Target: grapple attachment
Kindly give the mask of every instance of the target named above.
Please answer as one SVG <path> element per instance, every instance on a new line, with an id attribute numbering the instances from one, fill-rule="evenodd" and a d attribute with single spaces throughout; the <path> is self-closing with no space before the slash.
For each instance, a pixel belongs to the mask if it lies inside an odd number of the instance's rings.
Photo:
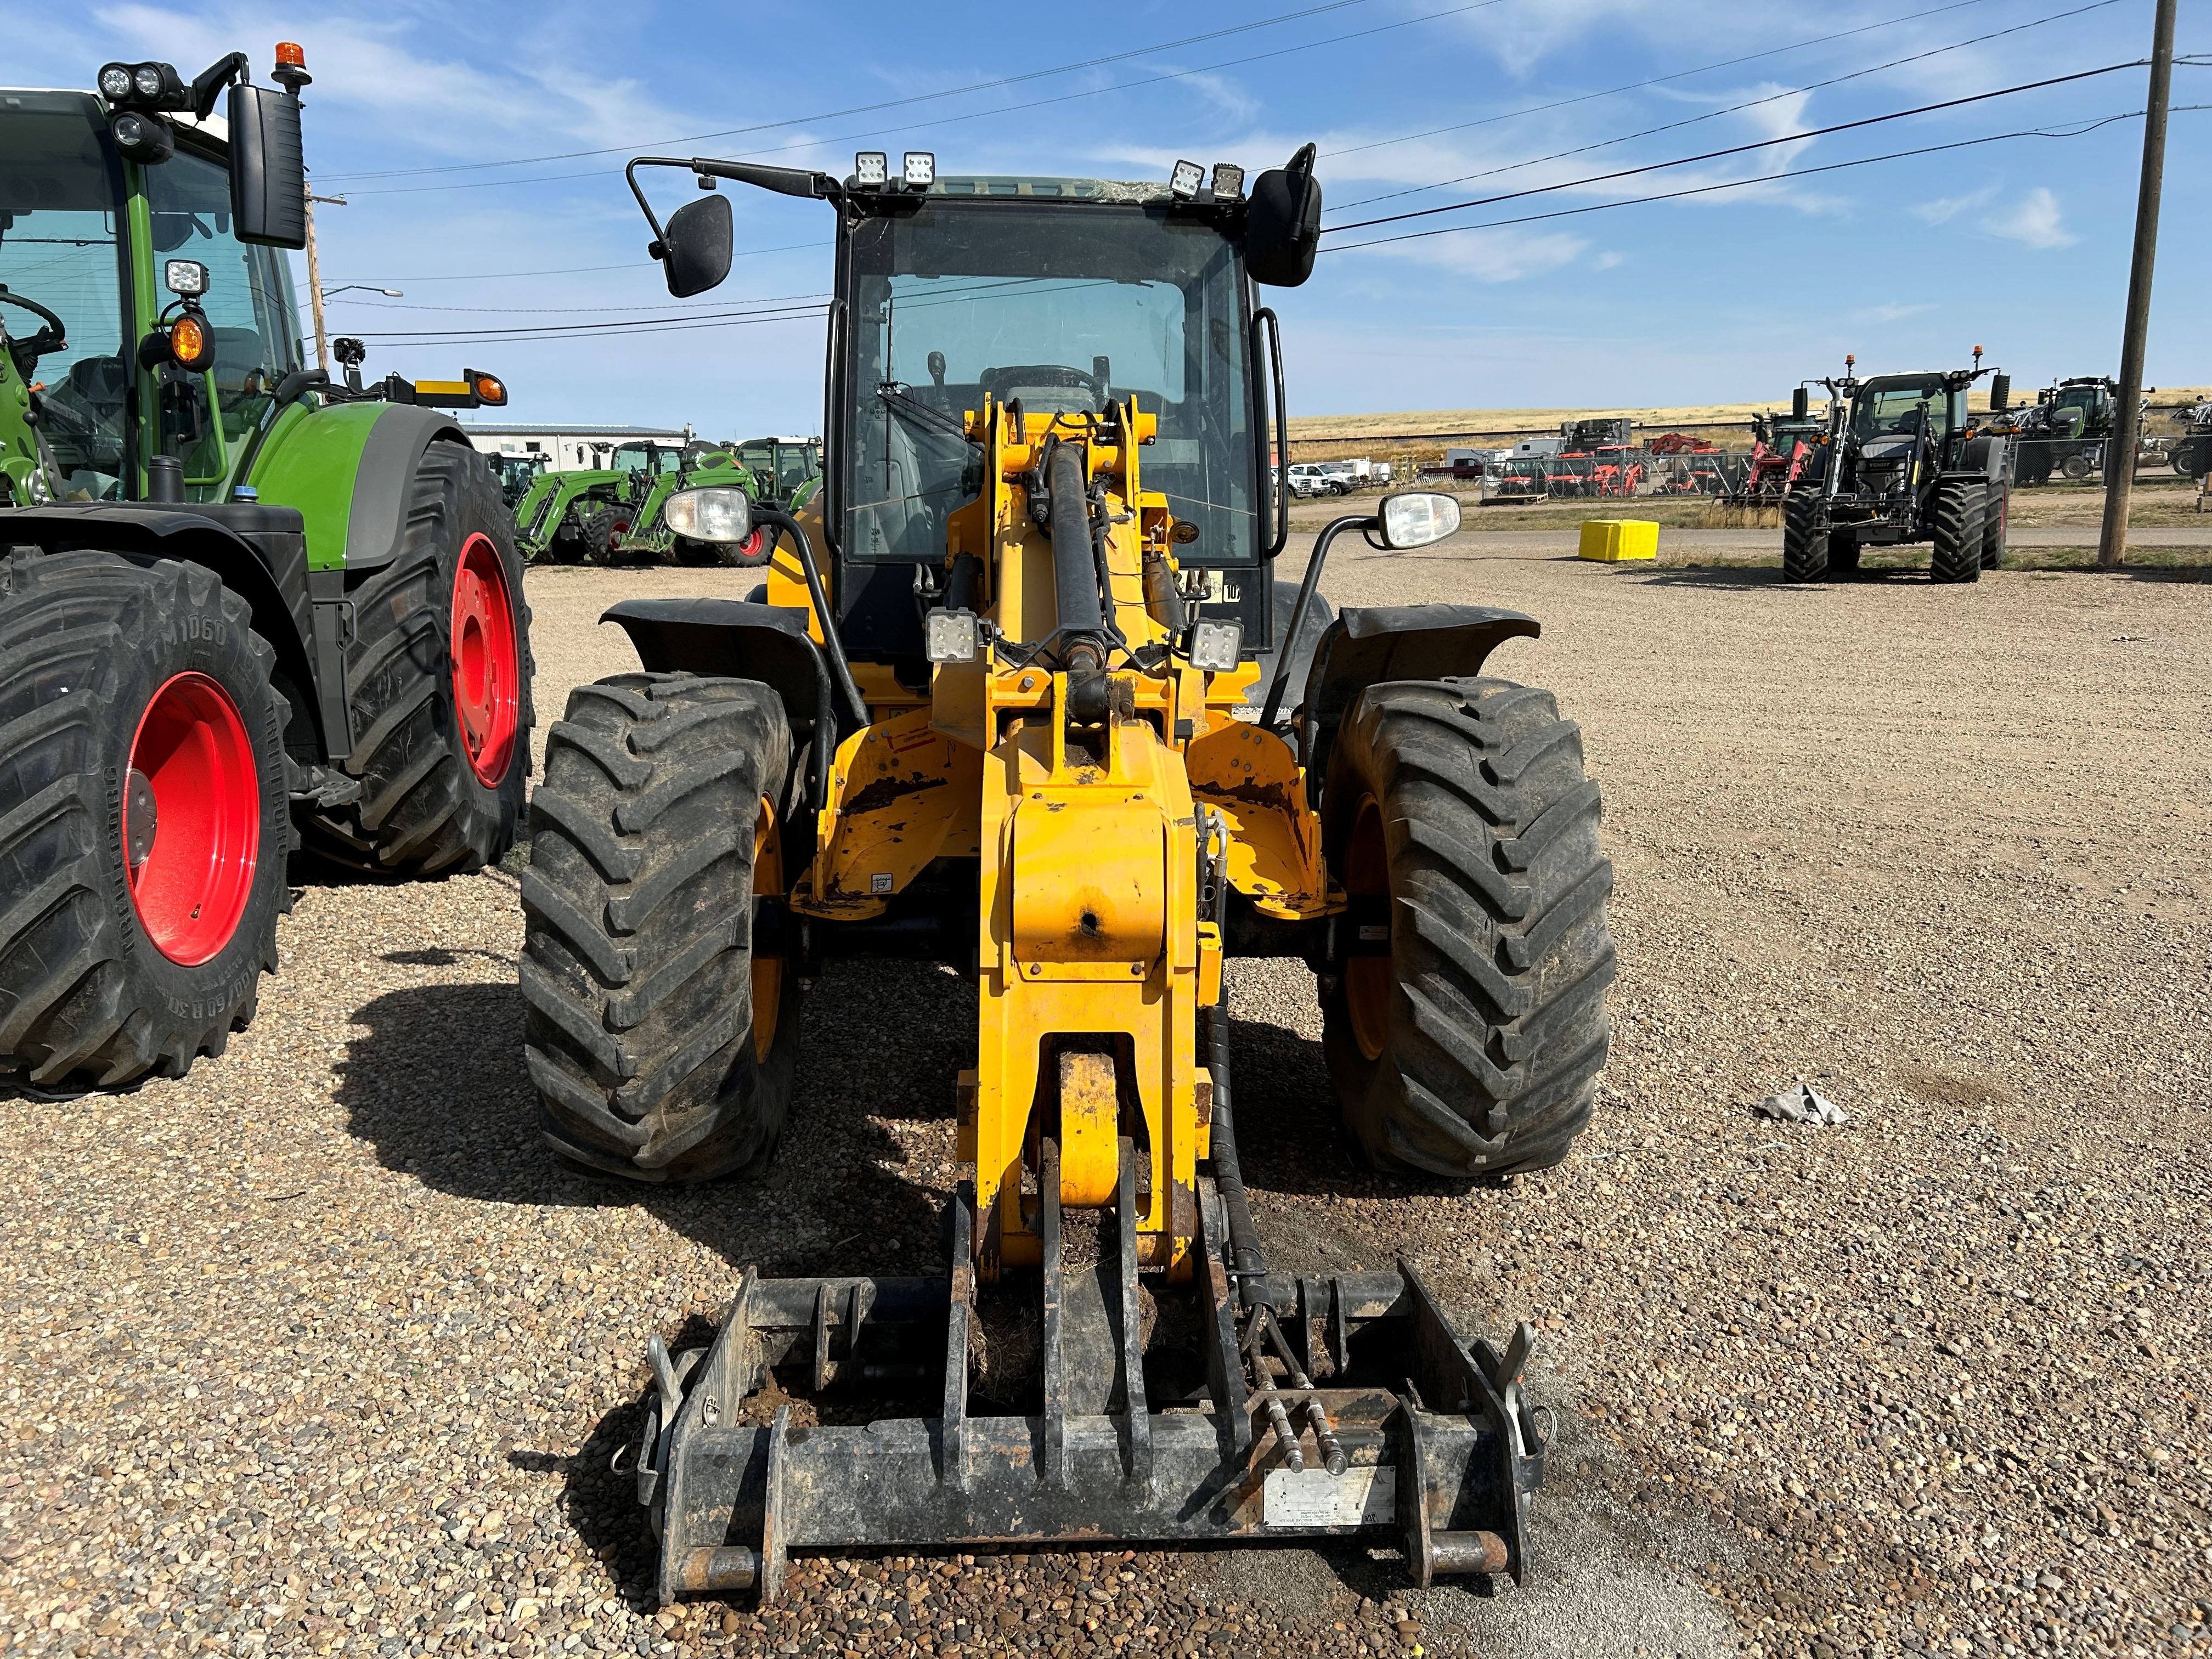
<path id="1" fill-rule="evenodd" d="M 1043 1273 L 1021 1286 L 983 1287 L 1040 1346 L 1026 1374 L 984 1334 L 993 1310 L 978 1304 L 967 1187 L 948 1205 L 949 1278 L 759 1279 L 748 1270 L 712 1346 L 670 1357 L 657 1336 L 649 1345 L 656 1375 L 636 1459 L 638 1490 L 659 1539 L 662 1601 L 753 1591 L 773 1601 L 788 1551 L 880 1547 L 948 1552 L 989 1545 L 1292 1540 L 1363 1535 L 1398 1540 L 1417 1584 L 1451 1573 L 1522 1577 L 1525 1499 L 1540 1482 L 1546 1436 L 1519 1383 L 1534 1333 L 1521 1324 L 1504 1352 L 1455 1330 L 1413 1268 L 1314 1278 L 1272 1275 L 1232 1283 L 1224 1206 L 1209 1172 L 1200 1176 L 1200 1269 L 1179 1284 L 1139 1268 L 1136 1250 L 1139 1156 L 1125 1138 L 1116 1203 L 1102 1215 L 1097 1262 L 1083 1263 L 1063 1234 L 1054 1141 L 1042 1146 Z M 872 1416 L 903 1394 L 921 1414 Z"/>

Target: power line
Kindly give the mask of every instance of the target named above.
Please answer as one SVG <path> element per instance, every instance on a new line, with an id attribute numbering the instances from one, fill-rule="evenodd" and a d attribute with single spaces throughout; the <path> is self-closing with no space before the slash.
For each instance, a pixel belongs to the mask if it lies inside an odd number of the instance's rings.
<path id="1" fill-rule="evenodd" d="M 509 328 L 480 327 L 447 331 L 431 330 L 365 331 L 356 337 L 364 339 L 392 339 L 403 335 L 413 341 L 474 339 L 494 340 L 507 337 L 565 337 L 599 332 L 631 332 L 656 325 L 691 325 L 704 321 L 730 319 L 757 320 L 781 314 L 812 314 L 827 309 L 827 301 L 800 305 L 767 306 L 702 314 L 696 313 L 629 319 L 615 323 L 554 324 Z"/>
<path id="2" fill-rule="evenodd" d="M 476 273 L 404 276 L 386 275 L 374 279 L 377 283 L 404 282 L 445 282 L 498 280 L 641 269 L 635 260 L 604 265 L 496 273 Z M 817 241 L 765 248 L 737 250 L 732 258 L 741 258 L 830 246 L 832 243 Z M 367 282 L 371 279 L 357 277 L 331 278 L 332 283 Z"/>
<path id="3" fill-rule="evenodd" d="M 1806 40 L 1608 88 L 1434 129 L 1322 153 L 1320 158 L 1324 160 L 1486 125 L 1620 94 L 1799 51 L 1908 22 L 1920 21 L 1954 10 L 1989 3 L 1990 0 L 1952 0 L 1952 3 Z"/>
<path id="4" fill-rule="evenodd" d="M 1972 104 L 2002 96 L 2069 83 L 2142 65 L 2145 60 L 2136 59 L 1953 99 L 1670 160 L 1497 195 L 1325 228 L 1323 234 L 1335 234 L 1487 205 L 1734 155 Z"/>
<path id="5" fill-rule="evenodd" d="M 1341 212 L 1380 201 L 1390 200 L 1490 177 L 1683 128 L 1870 76 L 2119 3 L 2121 0 L 2092 0 L 2086 5 L 1808 84 L 1630 133 L 1432 183 L 1381 193 L 1341 204 L 1331 211 Z"/>
<path id="6" fill-rule="evenodd" d="M 1322 4 L 1155 45 L 947 89 L 799 117 L 670 139 L 636 142 L 617 146 L 499 161 L 325 175 L 325 181 L 412 176 L 477 170 L 629 153 L 641 149 L 659 149 L 940 100 L 1090 69 L 1250 32 L 1367 3 L 1370 0 L 1333 0 Z"/>
<path id="7" fill-rule="evenodd" d="M 602 315 L 615 312 L 650 310 L 666 307 L 667 301 L 641 305 L 604 305 L 577 307 L 519 306 L 498 307 L 469 307 L 404 304 L 395 305 L 364 301 L 348 302 L 363 308 L 507 315 L 549 315 L 564 313 Z M 832 296 L 824 292 L 778 296 L 764 296 L 758 300 L 736 301 L 726 299 L 694 302 L 688 309 L 698 310 L 708 306 L 768 305 L 793 301 L 825 301 Z M 635 265 L 624 268 L 642 269 Z"/>
<path id="8" fill-rule="evenodd" d="M 2099 118 L 2068 130 L 2031 129 L 1997 134 L 1739 179 L 1729 180 L 1653 195 L 1547 211 L 1476 224 L 1444 227 L 1336 246 L 1323 251 L 1334 253 L 1469 231 L 1508 227 L 1765 185 L 1783 179 L 1797 178 L 2027 137 L 2077 138 L 2112 124 L 2142 118 L 2142 110 Z M 2212 105 L 2174 106 L 2174 111 L 2212 109 Z"/>
<path id="9" fill-rule="evenodd" d="M 1014 113 L 1191 78 L 1218 70 L 1338 45 L 1494 7 L 1505 0 L 1469 0 L 1468 3 L 1347 33 L 1190 69 L 975 112 L 901 126 L 868 129 L 808 139 L 799 143 L 741 151 L 724 160 L 787 154 L 859 138 L 877 138 L 978 121 L 1001 119 Z M 574 173 L 456 185 L 400 186 L 381 189 L 351 189 L 349 196 L 443 192 L 618 176 L 621 169 L 594 169 Z"/>

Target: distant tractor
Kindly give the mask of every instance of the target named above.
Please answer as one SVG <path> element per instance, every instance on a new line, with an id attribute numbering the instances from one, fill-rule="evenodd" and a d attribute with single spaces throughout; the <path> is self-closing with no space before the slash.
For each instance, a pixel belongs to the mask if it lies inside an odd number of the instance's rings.
<path id="1" fill-rule="evenodd" d="M 2191 407 L 2186 416 L 2186 435 L 2174 441 L 2168 451 L 2173 471 L 2186 478 L 2202 479 L 2212 474 L 2212 400 Z"/>
<path id="2" fill-rule="evenodd" d="M 641 506 L 660 475 L 678 471 L 684 464 L 683 446 L 640 441 L 618 445 L 605 467 L 543 472 L 514 508 L 518 544 L 525 558 L 532 562 L 605 562 L 636 524 Z"/>
<path id="3" fill-rule="evenodd" d="M 517 507 L 533 484 L 547 471 L 549 458 L 542 453 L 502 454 L 491 458 L 501 489 L 502 497 L 511 512 Z"/>
<path id="4" fill-rule="evenodd" d="M 1983 374 L 1978 346 L 1974 368 L 1856 378 L 1849 357 L 1844 377 L 1823 379 L 1831 396 L 1825 447 L 1828 458 L 1819 489 L 1795 491 L 1784 505 L 1784 559 L 1786 580 L 1809 583 L 1856 571 L 1865 547 L 1930 543 L 1930 580 L 1941 583 L 1972 582 L 2001 561 L 2006 544 L 2011 436 L 1972 427 L 1966 413 L 1968 388 Z"/>
<path id="5" fill-rule="evenodd" d="M 2080 483 L 2104 468 L 2106 449 L 2115 424 L 2118 382 L 2108 377 L 2087 376 L 2065 379 L 2040 392 L 2035 406 L 2020 411 L 2017 424 L 2016 483 L 2039 486 L 2056 475 Z"/>
<path id="6" fill-rule="evenodd" d="M 1746 501 L 1766 502 L 1783 501 L 1803 485 L 1816 483 L 1822 474 L 1823 441 L 1827 432 L 1827 420 L 1810 413 L 1808 388 L 1802 384 L 1794 390 L 1790 413 L 1785 416 L 1771 411 L 1755 417 L 1750 424 L 1754 440 L 1750 465 L 1740 495 Z"/>

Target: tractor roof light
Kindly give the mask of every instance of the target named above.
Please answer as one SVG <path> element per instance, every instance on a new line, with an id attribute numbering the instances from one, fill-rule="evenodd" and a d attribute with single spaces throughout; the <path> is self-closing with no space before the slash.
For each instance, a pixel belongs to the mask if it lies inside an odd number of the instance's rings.
<path id="1" fill-rule="evenodd" d="M 1196 162 L 1179 159 L 1174 165 L 1170 181 L 1170 194 L 1178 199 L 1191 199 L 1197 194 L 1204 177 L 1203 169 Z"/>
<path id="2" fill-rule="evenodd" d="M 272 77 L 296 98 L 301 88 L 312 83 L 313 78 L 304 67 L 304 51 L 297 42 L 278 42 L 275 46 Z"/>
<path id="3" fill-rule="evenodd" d="M 102 67 L 98 75 L 98 86 L 102 95 L 110 104 L 121 102 L 131 97 L 133 87 L 132 71 L 130 66 L 118 63 L 112 63 Z"/>
<path id="4" fill-rule="evenodd" d="M 1240 198 L 1243 192 L 1245 173 L 1243 167 L 1234 164 L 1218 163 L 1212 168 L 1212 194 L 1218 200 L 1232 201 Z"/>
<path id="5" fill-rule="evenodd" d="M 888 157 L 886 152 L 865 151 L 855 154 L 854 182 L 861 189 L 878 190 L 882 189 L 887 181 Z"/>
<path id="6" fill-rule="evenodd" d="M 163 88 L 161 66 L 152 64 L 143 64 L 133 69 L 131 76 L 133 88 L 139 98 L 149 101 L 159 98 Z"/>
<path id="7" fill-rule="evenodd" d="M 903 179 L 905 185 L 910 190 L 927 190 L 934 183 L 935 164 L 933 152 L 909 152 L 903 155 Z"/>
<path id="8" fill-rule="evenodd" d="M 209 281 L 208 267 L 201 262 L 187 259 L 169 259 L 164 264 L 164 285 L 170 293 L 181 298 L 195 298 L 205 295 Z"/>

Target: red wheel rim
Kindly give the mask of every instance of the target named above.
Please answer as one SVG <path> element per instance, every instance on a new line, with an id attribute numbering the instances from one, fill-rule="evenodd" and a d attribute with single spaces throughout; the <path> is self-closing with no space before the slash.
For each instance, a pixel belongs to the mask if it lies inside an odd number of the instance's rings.
<path id="1" fill-rule="evenodd" d="M 234 936 L 252 888 L 260 829 L 260 790 L 252 748 L 235 703 L 217 681 L 195 671 L 169 678 L 152 697 L 134 733 L 124 799 L 122 832 L 128 881 L 137 916 L 149 938 L 169 959 L 188 967 L 205 963 L 220 952 Z"/>
<path id="2" fill-rule="evenodd" d="M 495 786 L 505 778 L 512 763 L 518 721 L 520 672 L 514 607 L 501 557 L 489 537 L 472 534 L 462 550 L 453 597 L 451 638 L 453 692 L 459 726 L 471 769 L 484 784 Z"/>

